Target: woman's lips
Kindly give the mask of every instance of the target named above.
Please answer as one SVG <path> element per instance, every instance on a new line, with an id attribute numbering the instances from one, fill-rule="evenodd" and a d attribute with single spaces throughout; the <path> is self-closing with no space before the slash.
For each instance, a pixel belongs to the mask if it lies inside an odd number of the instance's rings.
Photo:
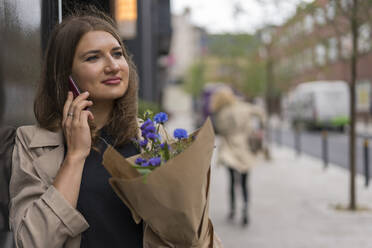
<path id="1" fill-rule="evenodd" d="M 117 77 L 113 78 L 111 78 L 103 81 L 104 85 L 105 84 L 111 85 L 120 84 L 121 78 Z"/>

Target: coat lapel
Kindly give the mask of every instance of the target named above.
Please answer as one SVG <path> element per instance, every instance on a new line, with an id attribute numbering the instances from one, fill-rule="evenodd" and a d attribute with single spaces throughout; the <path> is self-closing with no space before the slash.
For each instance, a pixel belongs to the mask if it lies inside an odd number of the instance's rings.
<path id="1" fill-rule="evenodd" d="M 37 171 L 40 176 L 48 185 L 52 184 L 64 159 L 64 141 L 62 131 L 54 132 L 39 128 L 38 127 L 30 143 L 30 149 L 42 149 L 42 154 L 33 161 L 34 167 Z"/>

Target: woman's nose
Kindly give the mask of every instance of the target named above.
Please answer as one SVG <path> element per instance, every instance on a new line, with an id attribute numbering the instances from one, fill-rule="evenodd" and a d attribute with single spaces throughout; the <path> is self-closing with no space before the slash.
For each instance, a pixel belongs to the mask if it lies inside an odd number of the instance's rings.
<path id="1" fill-rule="evenodd" d="M 105 68 L 105 73 L 109 73 L 116 72 L 120 69 L 120 67 L 118 63 L 114 58 L 110 57 L 109 59 L 108 57 L 104 70 Z"/>

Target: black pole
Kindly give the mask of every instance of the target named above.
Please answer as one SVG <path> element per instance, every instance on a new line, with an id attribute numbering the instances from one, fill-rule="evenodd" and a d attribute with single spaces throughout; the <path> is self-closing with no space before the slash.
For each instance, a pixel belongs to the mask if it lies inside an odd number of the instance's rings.
<path id="1" fill-rule="evenodd" d="M 280 147 L 282 143 L 282 129 L 280 123 L 277 129 L 277 143 Z"/>
<path id="2" fill-rule="evenodd" d="M 296 125 L 295 132 L 295 148 L 297 153 L 296 153 L 298 157 L 301 153 L 301 145 L 300 132 L 300 128 L 297 126 Z"/>
<path id="3" fill-rule="evenodd" d="M 322 133 L 322 155 L 324 164 L 324 168 L 327 168 L 328 166 L 328 133 L 325 129 Z"/>
<path id="4" fill-rule="evenodd" d="M 365 186 L 368 187 L 369 183 L 369 142 L 367 138 L 365 138 L 364 141 L 364 164 L 365 180 Z"/>

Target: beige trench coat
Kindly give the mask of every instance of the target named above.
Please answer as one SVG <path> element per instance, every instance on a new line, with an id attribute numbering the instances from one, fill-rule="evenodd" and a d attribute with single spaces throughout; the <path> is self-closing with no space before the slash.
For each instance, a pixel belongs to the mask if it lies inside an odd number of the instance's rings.
<path id="1" fill-rule="evenodd" d="M 240 101 L 237 101 L 224 107 L 216 113 L 215 125 L 220 135 L 220 141 L 218 149 L 217 158 L 218 164 L 228 166 L 237 170 L 243 173 L 248 172 L 256 162 L 256 157 L 250 150 L 248 141 L 251 131 L 250 118 L 254 115 L 258 116 L 264 122 L 264 115 L 262 111 L 251 104 Z"/>
<path id="2" fill-rule="evenodd" d="M 52 184 L 63 161 L 64 157 L 64 145 L 62 132 L 52 132 L 33 126 L 24 126 L 17 129 L 16 141 L 13 154 L 12 173 L 10 184 L 10 225 L 15 237 L 16 247 L 58 248 L 56 247 L 75 248 L 80 247 L 81 233 L 89 227 L 88 223 L 80 213 L 66 201 L 62 195 L 56 190 Z"/>

